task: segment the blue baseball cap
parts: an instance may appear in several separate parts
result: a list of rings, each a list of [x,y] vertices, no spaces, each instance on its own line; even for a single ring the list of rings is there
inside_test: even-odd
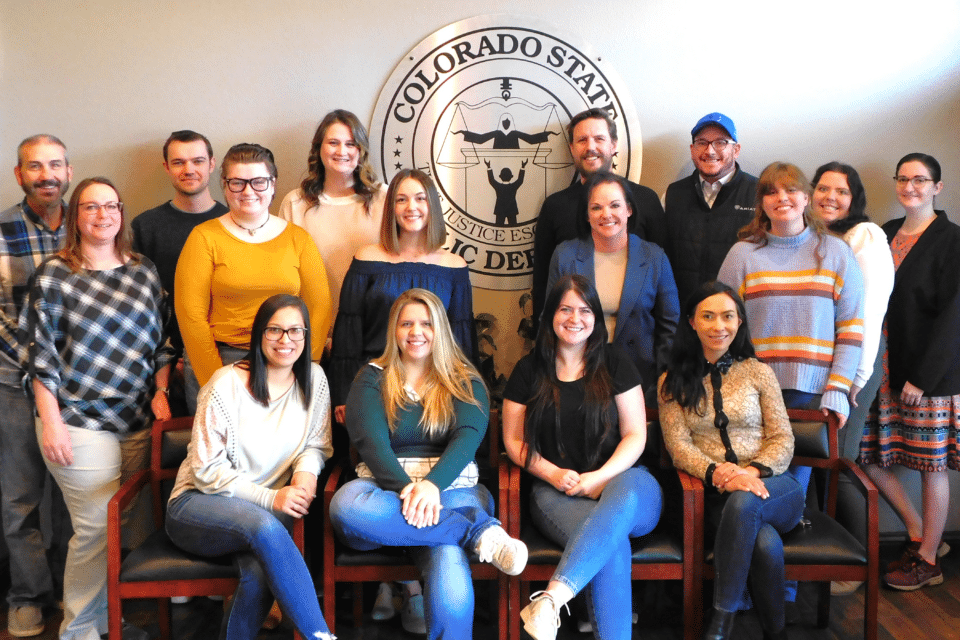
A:
[[[702,117],[697,123],[691,131],[691,136],[695,137],[701,129],[709,125],[717,125],[724,129],[734,142],[738,142],[736,128],[732,120],[724,114],[717,112],[713,112]]]

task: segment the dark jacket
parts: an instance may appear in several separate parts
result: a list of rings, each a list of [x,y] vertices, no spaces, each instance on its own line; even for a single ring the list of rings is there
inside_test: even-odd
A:
[[[699,172],[695,170],[692,175],[675,182],[668,187],[665,198],[665,212],[667,239],[664,247],[674,273],[681,305],[700,284],[715,279],[726,255],[737,239],[738,230],[754,218],[757,178],[742,171],[737,164],[733,178],[720,189],[712,208],[708,207],[702,193]]]
[[[886,317],[888,336],[887,342],[891,390],[897,395],[907,380],[928,396],[939,397],[960,394],[960,227],[950,221],[944,212],[938,210],[936,218],[921,235],[897,270]],[[893,239],[906,219],[900,218],[881,225],[889,241]]]
[[[533,301],[533,319],[536,328],[547,293],[547,283],[551,258],[555,249],[564,241],[578,238],[578,219],[584,187],[578,175],[570,186],[547,197],[540,210],[535,231],[532,297]],[[629,181],[636,208],[628,223],[629,231],[643,239],[663,246],[666,236],[663,217],[663,209],[658,197],[652,189]]]

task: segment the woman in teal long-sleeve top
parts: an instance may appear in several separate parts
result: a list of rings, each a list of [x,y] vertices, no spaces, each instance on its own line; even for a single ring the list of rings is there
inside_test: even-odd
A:
[[[408,547],[425,580],[424,596],[428,638],[472,638],[474,592],[467,553],[473,552],[506,573],[516,575],[525,567],[527,552],[522,542],[510,538],[493,516],[493,499],[488,490],[477,483],[477,469],[474,457],[489,420],[489,396],[480,376],[454,340],[443,304],[437,296],[423,289],[411,289],[398,297],[390,312],[384,355],[363,367],[351,386],[346,405],[346,428],[363,461],[357,468],[358,478],[344,485],[333,498],[330,515],[335,531],[349,546],[363,551],[389,545]]]

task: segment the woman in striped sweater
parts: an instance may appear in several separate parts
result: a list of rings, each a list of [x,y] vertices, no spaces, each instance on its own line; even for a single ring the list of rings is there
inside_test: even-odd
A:
[[[759,177],[755,219],[739,233],[741,241],[734,245],[722,264],[718,279],[732,287],[743,298],[758,358],[772,368],[782,388],[786,408],[819,409],[828,420],[843,426],[850,412],[849,394],[860,361],[863,332],[863,284],[861,271],[849,246],[837,237],[826,234],[822,222],[809,214],[810,182],[798,167],[778,161],[768,166]],[[809,481],[810,469],[804,467],[793,470],[804,489]]]

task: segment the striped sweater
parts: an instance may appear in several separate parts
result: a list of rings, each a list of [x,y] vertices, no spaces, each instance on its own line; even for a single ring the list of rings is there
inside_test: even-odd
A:
[[[860,360],[863,337],[863,278],[859,267],[849,247],[840,239],[825,234],[820,247],[821,267],[817,268],[815,253],[818,237],[808,228],[793,238],[767,235],[768,243],[764,246],[741,241],[734,245],[724,260],[718,278],[739,292],[745,302],[751,335],[759,359],[771,366],[782,388],[823,395],[821,407],[849,416],[848,394]]]

